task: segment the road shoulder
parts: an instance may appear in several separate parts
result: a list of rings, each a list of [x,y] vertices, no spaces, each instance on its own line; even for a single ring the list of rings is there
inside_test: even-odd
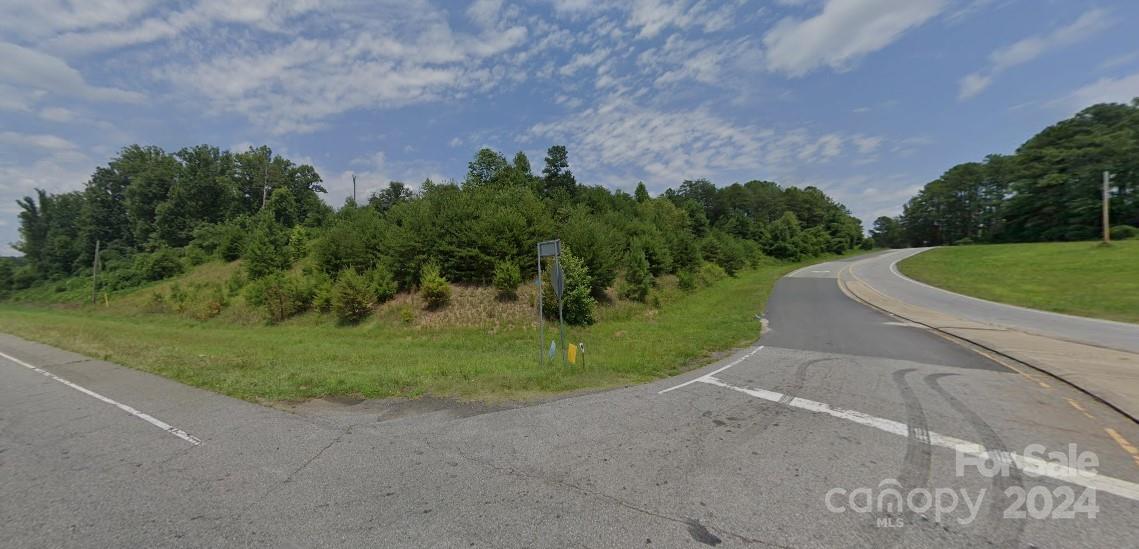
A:
[[[838,283],[845,293],[855,299],[907,321],[923,325],[931,329],[1046,373],[1060,379],[1102,401],[1134,421],[1139,422],[1139,354],[1069,341],[1025,332],[1002,326],[964,319],[939,311],[910,304],[857,276],[849,266],[839,274]]]

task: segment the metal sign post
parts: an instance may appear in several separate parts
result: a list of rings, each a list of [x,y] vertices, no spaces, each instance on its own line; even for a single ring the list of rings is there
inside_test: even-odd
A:
[[[555,268],[551,276],[554,289],[559,301],[559,322],[562,317],[561,297],[564,286],[564,276],[561,271],[560,264],[560,240],[552,240],[538,243],[537,248],[537,259],[538,267],[537,286],[538,294],[537,298],[538,308],[539,336],[539,366],[543,365],[545,361],[544,355],[545,351],[543,302],[542,269],[542,260],[546,257],[555,257]],[[563,323],[561,339],[563,351],[565,346],[564,325]]]
[[[563,360],[563,366],[567,366],[567,349],[563,315],[564,305],[563,297],[564,289],[564,274],[560,265],[560,252],[555,258],[555,266],[552,277],[555,293],[558,300],[558,309],[560,334],[561,352]]]

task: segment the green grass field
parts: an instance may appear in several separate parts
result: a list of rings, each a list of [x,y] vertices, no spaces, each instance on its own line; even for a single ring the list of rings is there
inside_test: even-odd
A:
[[[1103,247],[1095,242],[1079,242],[960,246],[934,249],[902,261],[898,266],[905,275],[917,280],[952,291],[989,300],[1067,314],[1139,323],[1139,240],[1114,242],[1110,247]]]
[[[474,327],[406,325],[382,312],[360,326],[338,327],[326,316],[310,313],[275,326],[220,317],[202,321],[176,315],[138,312],[131,301],[143,302],[153,289],[125,296],[107,307],[46,307],[15,303],[0,305],[0,331],[158,374],[235,397],[257,401],[280,401],[342,395],[370,398],[429,395],[476,400],[520,400],[569,391],[617,386],[673,375],[711,361],[720,352],[748,344],[758,337],[759,325],[754,315],[761,311],[777,278],[805,264],[772,264],[749,270],[692,293],[666,288],[660,308],[624,303],[602,308],[598,325],[569,330],[569,340],[584,342],[588,350],[585,366],[538,365],[538,336],[532,325],[509,324]],[[556,324],[547,324],[547,342],[556,332]],[[204,272],[221,267],[204,266]]]

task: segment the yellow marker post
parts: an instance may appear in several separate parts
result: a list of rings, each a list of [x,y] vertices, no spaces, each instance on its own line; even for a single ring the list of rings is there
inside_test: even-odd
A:
[[[577,350],[577,345],[573,344],[568,346],[567,351],[567,356],[569,364],[576,364]]]

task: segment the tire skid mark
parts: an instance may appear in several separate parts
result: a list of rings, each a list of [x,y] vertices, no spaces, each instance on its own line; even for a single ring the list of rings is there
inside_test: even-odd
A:
[[[755,406],[754,402],[743,402],[725,407],[716,412],[705,411],[688,431],[683,448],[683,464],[677,467],[681,481],[672,483],[677,501],[684,501],[694,508],[703,507],[704,502],[698,501],[699,488],[695,473],[707,460],[707,448],[717,436],[718,443],[735,448],[748,444],[778,422],[789,410],[784,406]],[[841,360],[835,357],[824,357],[805,361],[797,366],[789,382],[780,386],[789,395],[800,393],[806,382],[810,369],[818,363]],[[725,436],[726,427],[735,424],[729,435]],[[708,420],[713,422],[714,428],[708,429]]]
[[[998,474],[994,475],[991,480],[994,489],[987,510],[988,522],[992,529],[990,538],[995,545],[1003,547],[1016,546],[1026,526],[1024,519],[1006,519],[1003,511],[1009,507],[1012,500],[1006,494],[1006,490],[1015,486],[1023,487],[1023,481],[1020,469],[1014,465],[1007,466],[1008,475]],[[1007,463],[1011,463],[1008,449],[1001,438],[983,418],[941,385],[942,378],[959,375],[951,373],[928,374],[924,379],[927,385],[936,392],[958,413],[968,421],[985,446],[995,457]]]
[[[892,372],[891,378],[902,398],[905,408],[908,433],[901,471],[897,479],[903,493],[909,493],[915,489],[927,489],[931,473],[932,450],[930,444],[926,415],[919,399],[906,378],[917,369],[906,368]],[[894,547],[902,545],[902,531],[898,529],[881,529],[882,546],[888,545]],[[904,517],[905,523],[912,527],[924,524],[919,519],[917,514],[904,508],[898,514],[879,517],[875,514],[875,518],[892,518],[898,515]]]

